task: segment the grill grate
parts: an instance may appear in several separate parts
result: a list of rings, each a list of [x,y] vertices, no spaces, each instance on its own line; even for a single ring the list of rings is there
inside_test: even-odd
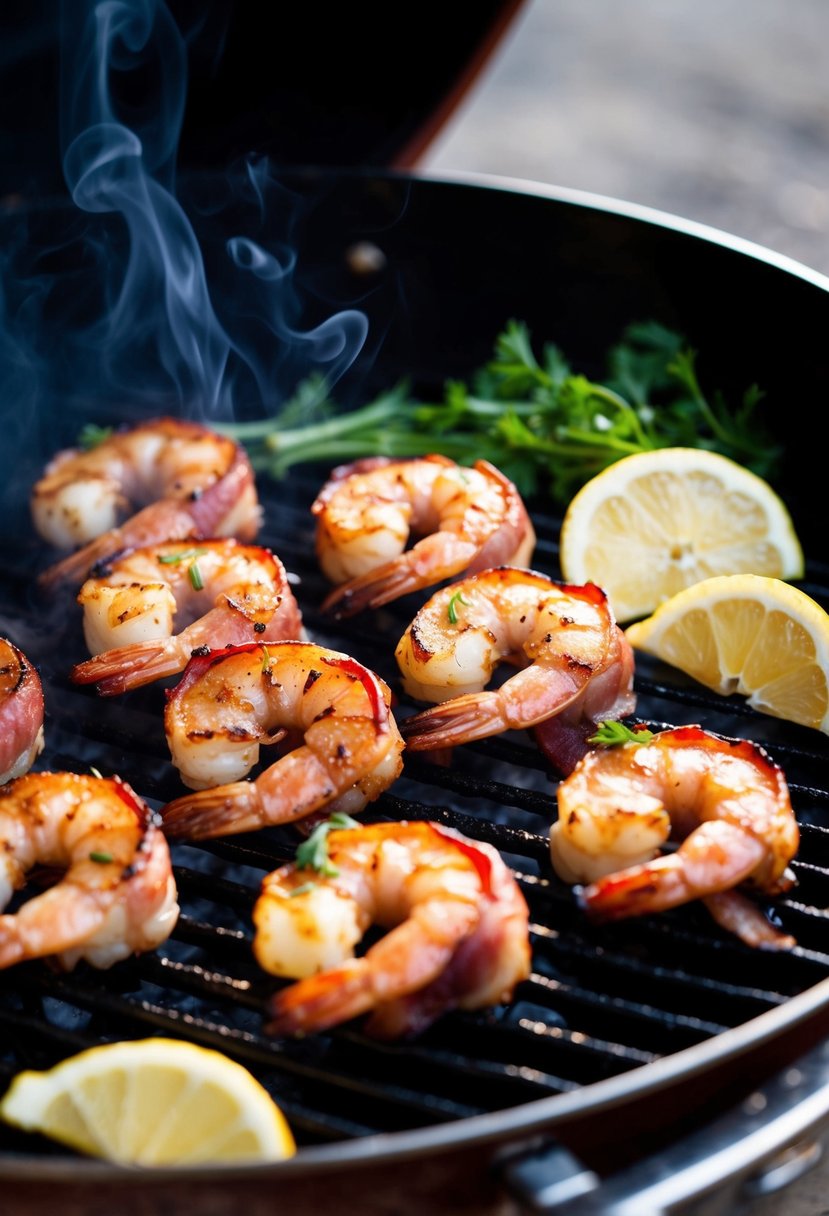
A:
[[[829,975],[829,957],[824,948],[829,890],[829,836],[823,736],[752,713],[740,700],[723,701],[642,655],[637,659],[638,717],[656,727],[693,722],[763,743],[787,773],[802,834],[795,891],[775,903],[775,916],[800,942],[793,952],[753,952],[719,930],[700,907],[691,905],[647,920],[590,927],[548,864],[547,830],[554,811],[555,780],[528,736],[509,736],[458,749],[449,768],[418,756],[407,759],[403,776],[362,818],[429,818],[496,845],[515,870],[531,911],[533,971],[509,1007],[446,1016],[412,1043],[379,1044],[363,1036],[358,1022],[300,1042],[275,1041],[262,1034],[264,1001],[278,982],[260,972],[252,957],[250,912],[263,874],[292,857],[299,836],[292,826],[173,850],[183,915],[170,941],[157,951],[100,973],[83,964],[66,976],[41,963],[22,964],[0,976],[1,1082],[23,1067],[41,1068],[97,1042],[156,1034],[180,1036],[226,1052],[248,1066],[281,1104],[301,1146],[448,1122],[566,1092],[630,1070],[710,1038],[780,1004]],[[39,667],[47,697],[46,746],[38,767],[118,772],[155,807],[182,792],[163,737],[161,687],[152,685],[111,702],[70,684],[66,673],[83,655],[79,609],[68,591],[47,607],[39,601],[32,575],[47,559],[41,551],[25,554],[7,538],[0,543],[4,574],[0,602],[0,631],[13,639]],[[316,610],[327,588],[314,562],[310,502],[319,482],[308,476],[261,488],[267,514],[261,542],[274,548],[293,575],[310,638],[353,654],[398,688],[393,648],[419,603],[413,596],[374,614],[370,631],[360,619],[332,624]],[[534,565],[558,578],[558,518],[535,514],[539,542]],[[811,566],[805,590],[829,603],[829,571]],[[6,1151],[32,1153],[32,1139],[6,1131]],[[45,1143],[34,1148],[48,1155],[65,1151]],[[417,708],[402,699],[400,715]]]

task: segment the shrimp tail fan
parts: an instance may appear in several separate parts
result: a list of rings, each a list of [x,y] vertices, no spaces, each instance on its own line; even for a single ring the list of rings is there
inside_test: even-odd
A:
[[[74,683],[84,685],[95,684],[101,696],[113,696],[177,673],[182,669],[182,664],[166,643],[166,639],[151,640],[109,650],[74,666],[69,676]]]

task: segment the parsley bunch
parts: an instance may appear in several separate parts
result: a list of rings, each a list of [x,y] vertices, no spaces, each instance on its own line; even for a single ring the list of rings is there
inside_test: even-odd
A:
[[[730,407],[718,391],[708,396],[697,381],[696,355],[678,334],[653,321],[631,325],[607,355],[607,377],[598,382],[573,369],[558,346],[547,343],[537,358],[526,323],[511,319],[496,339],[492,359],[466,382],[447,381],[441,402],[427,403],[414,399],[405,380],[360,408],[342,412],[329,397],[322,377],[308,378],[274,419],[219,427],[246,445],[254,467],[280,479],[297,463],[325,462],[330,465],[365,456],[415,457],[436,451],[465,465],[486,458],[511,479],[525,498],[544,490],[562,505],[590,478],[617,460],[632,453],[672,446],[707,448],[726,455],[765,477],[772,475],[781,453],[757,418],[760,389],[751,385],[737,407]]]

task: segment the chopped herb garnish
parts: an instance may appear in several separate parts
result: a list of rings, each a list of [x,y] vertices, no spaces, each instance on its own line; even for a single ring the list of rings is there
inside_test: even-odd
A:
[[[296,860],[298,868],[307,868],[315,870],[326,877],[335,877],[340,871],[328,860],[328,836],[332,830],[359,827],[359,823],[343,812],[335,812],[328,819],[317,826],[305,841],[300,844],[296,852]]]
[[[588,738],[588,742],[609,747],[631,742],[646,743],[654,738],[654,732],[644,728],[634,730],[616,720],[607,720],[599,724],[595,733]]]
[[[110,438],[114,433],[112,427],[102,427],[92,423],[84,425],[78,437],[77,445],[84,450],[91,450],[98,446]]]
[[[314,882],[306,882],[290,891],[289,898],[297,897],[306,894],[315,889],[320,885]]]
[[[267,646],[263,646],[262,649],[263,654],[261,670],[262,674],[269,674],[271,667],[271,658]]]
[[[460,604],[464,606],[470,606],[468,601],[463,598],[462,592],[455,592],[450,598],[447,608],[448,619],[451,624],[457,624],[458,618],[456,605]]]
[[[94,862],[101,864],[110,864],[114,859],[112,855],[106,852],[98,851],[94,851],[89,854],[89,859]]]
[[[100,770],[93,766],[91,766],[90,769],[91,774],[96,778],[103,779]]]
[[[188,578],[194,590],[199,591],[204,589],[204,582],[197,562],[194,560],[188,569]]]
[[[176,553],[159,555],[157,559],[160,564],[177,564],[183,561],[187,561],[195,559],[207,553],[206,548],[189,548]]]

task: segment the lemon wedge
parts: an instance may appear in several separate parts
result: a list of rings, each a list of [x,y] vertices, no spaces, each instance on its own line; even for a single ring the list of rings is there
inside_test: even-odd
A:
[[[281,1110],[249,1071],[223,1054],[187,1042],[161,1038],[98,1045],[65,1060],[45,1072],[25,1071],[17,1075],[0,1103],[0,1117],[12,1125],[50,1137],[81,1152],[113,1161],[147,1166],[274,1161],[292,1156],[296,1150],[294,1139]]]
[[[647,618],[628,626],[624,633],[633,648],[652,654],[689,675],[712,690],[725,695],[736,693],[746,696],[749,704],[760,712],[829,733],[829,615],[813,598],[782,580],[758,575],[737,574],[706,579],[674,595]]]
[[[649,615],[661,603],[684,588],[709,577],[739,573],[751,573],[783,579],[798,579],[803,573],[803,552],[786,506],[766,481],[728,458],[707,450],[676,447],[634,454],[617,461],[586,483],[568,504],[560,533],[560,562],[565,581],[577,584],[595,582],[605,591],[620,624]]]

